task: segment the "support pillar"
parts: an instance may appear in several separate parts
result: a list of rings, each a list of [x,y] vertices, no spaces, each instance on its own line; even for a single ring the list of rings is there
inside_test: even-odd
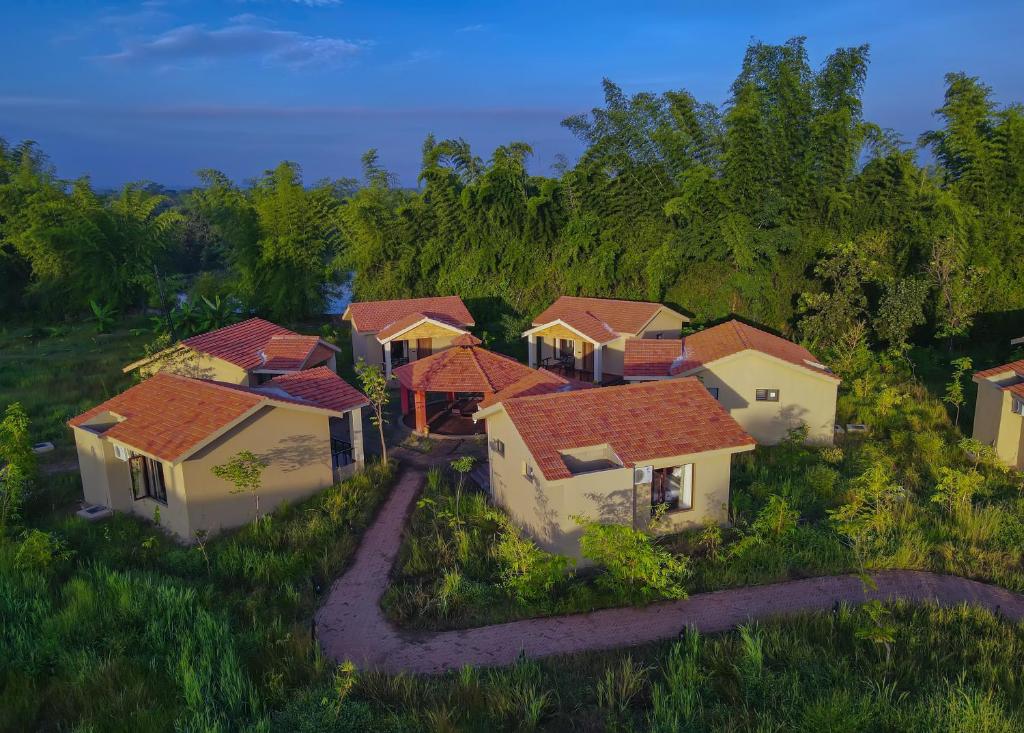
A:
[[[391,342],[389,341],[384,343],[385,371],[385,376],[387,380],[391,379],[392,372],[391,349]]]
[[[365,461],[363,435],[362,408],[357,408],[349,412],[350,430],[350,437],[352,448],[352,452],[353,462],[361,469],[364,465]]]
[[[409,392],[408,388],[403,385],[400,388],[401,410],[402,415],[409,415]]]
[[[419,433],[425,435],[429,433],[429,427],[427,419],[426,398],[425,392],[418,389],[415,393],[415,408],[416,430]]]
[[[536,337],[533,333],[528,336],[528,364],[530,368],[537,368]]]
[[[602,381],[603,375],[602,368],[603,346],[597,345],[594,351],[594,372],[593,376],[594,382],[599,383]]]

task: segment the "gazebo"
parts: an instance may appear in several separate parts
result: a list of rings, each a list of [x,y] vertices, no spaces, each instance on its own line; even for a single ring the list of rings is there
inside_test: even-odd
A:
[[[437,434],[465,435],[483,432],[483,427],[474,423],[471,416],[481,402],[492,402],[498,397],[547,392],[574,388],[569,379],[545,371],[533,369],[513,359],[484,349],[479,339],[467,333],[453,340],[453,347],[445,351],[401,366],[392,372],[400,384],[402,420],[421,434],[428,434],[435,423]],[[428,394],[443,395],[442,399],[428,403]],[[410,392],[414,398],[410,405]]]

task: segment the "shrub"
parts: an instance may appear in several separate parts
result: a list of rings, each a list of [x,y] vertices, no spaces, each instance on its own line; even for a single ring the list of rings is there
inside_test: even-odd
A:
[[[657,545],[650,535],[626,525],[594,522],[578,517],[583,530],[580,540],[581,555],[597,564],[603,571],[597,582],[622,602],[646,602],[661,598],[677,599],[686,597],[685,581],[689,574],[689,560],[684,556],[676,555]]]

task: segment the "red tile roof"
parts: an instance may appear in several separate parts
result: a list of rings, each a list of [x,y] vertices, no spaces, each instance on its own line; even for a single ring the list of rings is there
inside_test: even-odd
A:
[[[682,339],[627,339],[624,354],[624,377],[658,377],[669,376],[673,365],[682,360]]]
[[[419,312],[415,312],[401,318],[388,325],[384,328],[377,332],[377,337],[382,343],[406,330],[407,330],[427,319],[429,319],[458,331],[465,331],[463,325],[446,315],[429,315]]]
[[[255,389],[267,392],[266,387],[283,391],[288,396],[318,405],[337,412],[346,412],[355,408],[366,406],[369,402],[365,395],[350,385],[327,367],[317,367],[276,377],[265,385]]]
[[[327,368],[318,368],[281,376],[260,387],[248,387],[160,372],[120,394],[71,419],[68,425],[88,429],[87,422],[105,413],[111,413],[123,419],[101,433],[105,436],[166,461],[175,461],[261,404],[284,406],[294,405],[341,413],[366,403],[366,398]]]
[[[838,377],[821,365],[813,354],[800,345],[736,320],[732,320],[695,333],[680,340],[661,340],[675,345],[650,347],[651,340],[628,340],[626,346],[624,376],[668,376],[687,373],[723,358],[748,350],[753,350],[779,359],[812,372],[839,381]],[[678,352],[666,371],[654,373],[670,352],[670,348]],[[647,355],[657,351],[657,357]]]
[[[1019,360],[1013,362],[984,370],[975,373],[973,378],[980,379],[986,379],[1004,374],[1014,373],[1024,378],[1024,360]]]
[[[252,318],[236,324],[185,339],[182,343],[193,350],[211,355],[238,366],[248,371],[259,368],[274,370],[300,369],[316,347],[320,346],[327,350],[334,350],[318,337],[298,334],[274,323],[258,318]]]
[[[563,450],[608,444],[626,467],[631,467],[661,458],[725,449],[753,447],[755,443],[695,377],[507,399],[502,405],[519,432],[544,477],[549,480],[565,479],[572,475],[559,453]]]
[[[570,296],[561,296],[549,307],[532,320],[533,326],[539,326],[560,320],[586,336],[603,344],[620,334],[637,334],[654,317],[662,307],[659,303]]]
[[[89,420],[108,411],[124,419],[102,433],[104,437],[118,441],[163,460],[174,461],[184,454],[262,403],[266,398],[248,391],[228,388],[217,383],[161,372],[69,421],[71,427],[81,427]]]
[[[436,297],[360,302],[350,303],[342,317],[350,320],[357,331],[364,332],[377,333],[394,323],[413,314],[426,316],[452,324],[464,329],[474,325],[474,320],[459,296],[442,296]]]
[[[414,391],[449,392],[497,392],[510,386],[518,381],[535,373],[533,369],[511,358],[491,352],[479,346],[456,346],[425,358],[414,361],[395,369],[393,373],[402,385]]]
[[[481,409],[501,401],[515,397],[530,396],[546,394],[553,392],[590,387],[591,385],[571,380],[543,369],[533,370],[508,386],[484,398],[479,405]]]

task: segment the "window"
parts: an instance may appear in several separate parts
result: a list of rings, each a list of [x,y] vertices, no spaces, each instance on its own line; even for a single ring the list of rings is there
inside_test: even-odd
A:
[[[1018,398],[1014,398],[1011,409],[1013,413],[1019,415],[1024,416],[1024,400]]]
[[[490,441],[491,450],[503,457],[504,457],[505,453],[505,444],[499,439],[495,438]]]
[[[526,461],[522,461],[522,474],[527,480],[532,482],[534,479],[534,471],[533,467],[529,465]]]
[[[756,400],[758,401],[779,402],[779,389],[756,389]]]
[[[558,344],[558,354],[561,359],[573,359],[575,354],[574,342],[569,339],[559,339]]]
[[[713,398],[717,400],[719,399],[719,387],[707,387],[708,391]]]
[[[686,464],[678,467],[655,469],[651,489],[651,500],[652,512],[661,505],[666,505],[668,511],[680,511],[693,509],[693,464]]]
[[[148,497],[166,505],[167,499],[162,466],[160,462],[142,455],[135,454],[129,460],[133,496],[136,501]]]

